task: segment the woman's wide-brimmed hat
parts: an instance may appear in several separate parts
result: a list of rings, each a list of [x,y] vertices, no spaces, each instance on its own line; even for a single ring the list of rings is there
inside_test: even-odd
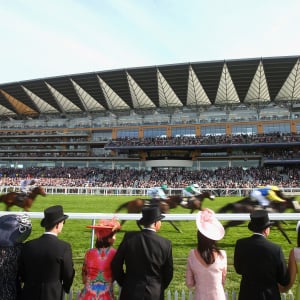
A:
[[[24,214],[11,214],[7,215],[0,216],[0,246],[6,247],[15,246],[16,244],[24,242],[30,235],[32,230],[32,226],[31,221],[28,215]]]
[[[274,223],[269,220],[268,212],[265,210],[256,210],[250,214],[250,221],[248,225],[249,230],[253,231],[254,232],[260,232],[265,229],[272,226]]]
[[[52,206],[44,210],[44,217],[41,221],[41,226],[44,227],[48,228],[53,226],[67,219],[69,215],[65,215],[63,211],[63,207],[60,205],[54,205],[56,206]]]
[[[199,211],[196,217],[196,224],[199,231],[206,237],[210,239],[215,241],[220,240],[224,237],[225,233],[225,230],[223,226],[218,220],[215,215],[214,211],[211,210],[207,208],[202,211]]]
[[[165,216],[161,214],[161,212],[158,206],[147,206],[142,209],[142,217],[139,221],[139,224],[145,226],[149,225],[163,219]]]
[[[90,228],[91,228],[95,230],[95,233],[98,239],[101,239],[106,237],[110,235],[114,232],[116,232],[120,230],[121,228],[121,226],[119,222],[115,219],[109,220],[104,220],[106,219],[102,220],[99,220],[97,224],[93,225],[89,225],[85,227]]]

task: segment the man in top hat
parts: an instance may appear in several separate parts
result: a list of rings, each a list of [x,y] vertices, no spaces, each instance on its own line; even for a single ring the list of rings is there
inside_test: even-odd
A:
[[[235,247],[234,258],[234,265],[236,272],[242,276],[240,285],[239,300],[281,300],[278,284],[285,286],[289,284],[290,278],[283,253],[281,247],[267,240],[270,233],[270,228],[274,222],[270,222],[267,211],[263,210],[257,210],[250,214],[250,221],[248,225],[249,230],[253,231],[255,233],[250,237],[244,238],[237,240]]]
[[[58,236],[61,232],[68,216],[64,214],[62,205],[55,205],[44,210],[44,217],[41,222],[41,226],[45,228],[44,234],[40,237],[32,240],[25,243],[21,253],[21,260],[20,271],[22,280],[24,284],[22,292],[21,300],[60,300],[64,299],[64,292],[68,293],[73,282],[75,271],[73,266],[72,253],[71,247],[69,243],[58,239]]]
[[[156,232],[161,228],[161,221],[164,217],[157,206],[145,207],[142,211],[142,218],[138,221],[145,228],[138,232],[130,232],[126,233],[111,264],[113,276],[121,287],[120,300],[138,300],[142,299],[147,300],[160,300],[164,299],[164,291],[168,286],[172,279],[173,275],[173,267],[172,246],[170,241],[160,236]]]

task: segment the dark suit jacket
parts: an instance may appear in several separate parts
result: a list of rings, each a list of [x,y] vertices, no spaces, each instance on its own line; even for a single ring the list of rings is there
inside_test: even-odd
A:
[[[22,291],[22,300],[58,300],[63,299],[64,291],[68,293],[72,284],[75,273],[73,266],[72,253],[70,244],[64,241],[60,240],[56,236],[48,234],[44,234],[38,238],[25,243],[21,253],[21,263],[20,270],[22,281],[25,283]]]
[[[124,238],[118,249],[111,265],[114,278],[122,288],[120,296],[120,300],[155,300],[164,299],[164,291],[168,286],[172,279],[173,275],[173,267],[172,246],[170,241],[158,235],[156,232],[145,229],[139,232],[132,232],[125,234]],[[126,266],[126,272],[124,269],[124,262]]]
[[[289,283],[290,279],[285,260],[281,247],[267,240],[264,236],[255,234],[253,236],[241,239],[236,242],[234,256],[234,266],[237,273],[242,275],[240,287],[239,300],[269,300],[281,300],[277,284],[279,283],[284,286]]]

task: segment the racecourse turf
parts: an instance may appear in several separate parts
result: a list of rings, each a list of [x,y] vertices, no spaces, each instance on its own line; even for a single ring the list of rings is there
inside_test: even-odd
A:
[[[46,207],[59,204],[63,206],[65,213],[113,213],[119,205],[135,198],[132,196],[105,196],[93,195],[89,196],[85,195],[51,195],[49,194],[45,197],[38,196],[33,205],[30,212],[42,212]],[[196,226],[194,221],[177,221],[176,223],[181,229],[183,233],[179,233],[167,222],[163,222],[161,229],[158,234],[171,240],[173,246],[174,268],[174,277],[169,287],[171,291],[186,289],[185,284],[185,272],[186,260],[190,249],[195,248],[196,242]],[[59,238],[71,242],[76,273],[73,285],[73,291],[77,291],[82,288],[81,273],[82,264],[85,252],[90,247],[91,230],[85,227],[91,224],[91,220],[68,219]],[[239,238],[247,236],[251,234],[247,227],[247,223],[229,229],[226,233],[225,238],[218,243],[220,248],[226,250],[228,259],[228,270],[225,288],[228,291],[238,291],[239,287],[240,277],[235,271],[233,267],[233,256],[235,241]],[[284,225],[284,229],[292,241],[292,246],[287,242],[276,228],[271,229],[269,240],[281,245],[287,260],[290,249],[296,244],[296,233],[295,228],[297,221],[287,221]],[[241,198],[235,197],[216,197],[214,201],[205,199],[203,203],[203,208],[208,207],[216,212],[223,206],[230,202],[235,202]],[[117,248],[125,232],[132,230],[139,230],[135,221],[126,221],[121,230],[117,235],[117,239],[114,245]],[[29,239],[37,237],[43,232],[39,219],[32,219],[33,227],[32,233]],[[189,213],[189,210],[179,207],[172,209],[169,213]],[[13,207],[11,211],[22,211],[17,207]],[[4,210],[4,205],[0,202],[0,210]],[[118,213],[126,213],[125,209]]]

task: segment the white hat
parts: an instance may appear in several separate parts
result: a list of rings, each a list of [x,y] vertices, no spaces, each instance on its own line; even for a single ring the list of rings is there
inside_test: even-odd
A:
[[[206,207],[203,211],[199,211],[196,217],[196,224],[199,231],[205,236],[210,239],[215,241],[220,240],[224,237],[225,233],[225,231],[223,226],[218,220],[215,215],[214,211],[211,210],[207,208]]]

